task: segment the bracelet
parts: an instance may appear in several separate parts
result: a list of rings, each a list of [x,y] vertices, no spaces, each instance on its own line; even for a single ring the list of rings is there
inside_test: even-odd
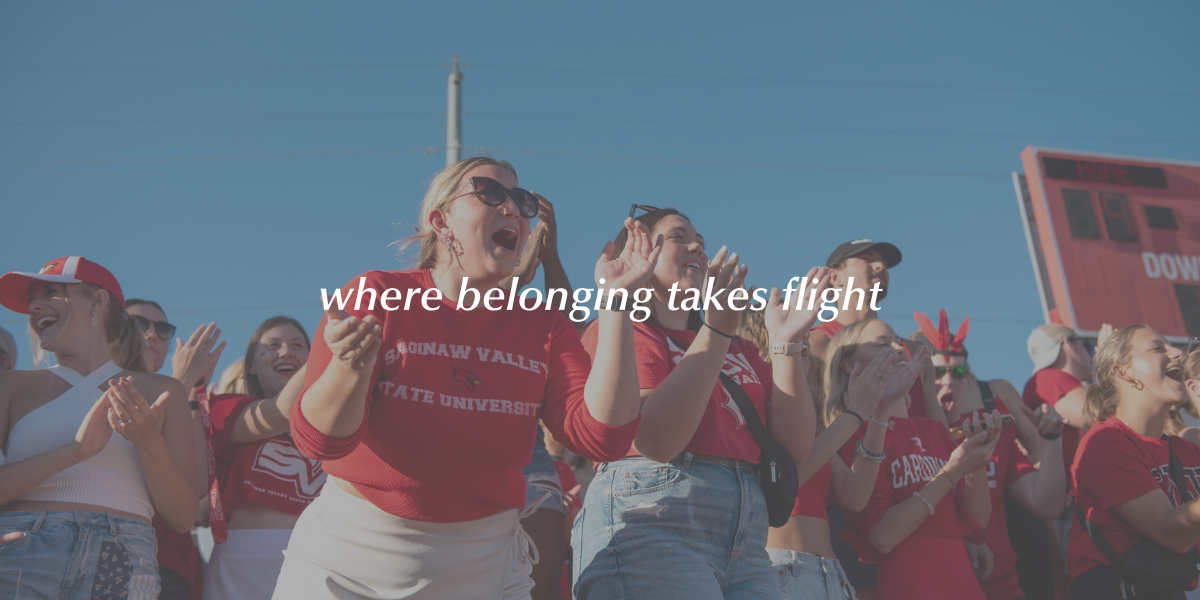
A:
[[[889,428],[892,421],[884,422],[879,420],[871,416],[870,418],[870,422],[885,428]]]
[[[842,414],[848,414],[854,416],[860,423],[861,427],[865,422],[862,416],[858,414],[858,413],[854,411],[849,409],[845,409]]]
[[[950,482],[951,482],[952,486],[956,486],[957,482],[950,476],[948,472],[943,469],[943,470],[939,471],[938,475],[945,475]],[[936,475],[934,479],[936,479]]]
[[[1046,440],[1051,441],[1059,439],[1062,436],[1061,432],[1053,434],[1044,434],[1039,431],[1039,436]]]
[[[731,339],[733,338],[733,336],[720,331],[712,327],[705,322],[703,325],[712,331],[726,338]]]
[[[860,439],[855,446],[856,455],[867,459],[878,464],[883,462],[886,458],[886,453],[882,452],[878,453],[871,452],[865,448],[864,441]]]
[[[913,492],[913,496],[917,498],[926,505],[929,511],[930,516],[934,516],[935,512],[934,506],[922,495],[918,492]]]
[[[199,407],[199,402],[195,400],[190,400],[189,402],[190,410],[195,411],[195,410],[199,410],[200,406]]]

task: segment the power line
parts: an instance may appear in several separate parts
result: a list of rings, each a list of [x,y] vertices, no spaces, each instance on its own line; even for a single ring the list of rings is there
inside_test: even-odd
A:
[[[495,153],[504,153],[591,159],[596,160],[610,160],[712,166],[720,166],[796,170],[906,175],[995,179],[1010,179],[1012,174],[945,171],[936,171],[858,167],[755,162],[635,156],[529,150],[489,147],[463,147],[479,154],[488,155]]]
[[[159,65],[137,66],[88,66],[0,67],[0,72],[157,72],[166,71],[189,72],[218,71],[330,70],[375,69],[434,68],[443,68],[440,63],[356,63],[334,64],[289,64],[267,65]]]
[[[812,131],[819,132],[958,137],[975,138],[985,137],[1027,139],[1038,136],[1066,140],[1164,142],[1189,143],[1200,142],[1200,139],[1137,137],[1086,136],[1068,134],[931,131],[896,129],[862,128],[764,124],[730,123],[601,117],[574,115],[556,115],[478,111],[466,111],[466,116],[479,116],[591,122],[600,122],[739,129]]]
[[[319,302],[308,302],[304,303],[285,303],[252,305],[232,306],[197,308],[172,310],[171,315],[190,314],[201,314],[263,310],[302,308],[310,307],[316,309],[320,307]],[[0,320],[0,324],[7,324],[26,323],[29,319],[7,319]]]
[[[162,123],[221,122],[225,121],[240,122],[262,120],[305,120],[355,118],[371,118],[419,115],[423,116],[442,115],[444,111],[422,110],[405,111],[372,112],[358,113],[329,113],[286,115],[256,115],[234,116],[184,117],[109,119],[61,119],[10,121],[0,121],[0,126],[17,125],[59,125],[129,124],[148,123]]]
[[[434,154],[441,151],[442,147],[416,147],[414,148],[390,148],[280,153],[161,157],[69,160],[53,161],[29,161],[0,163],[0,167],[28,167],[106,165],[152,163],[196,162],[296,158],[373,155],[420,152]]]
[[[1051,88],[984,85],[861,81],[826,79],[794,78],[715,74],[659,72],[526,66],[474,63],[478,67],[505,70],[566,73],[571,74],[617,76],[724,81],[797,84],[834,86],[913,89],[928,89],[950,91],[995,92],[1110,95],[1125,96],[1162,96],[1195,97],[1200,96],[1200,92],[1172,91],[1165,90],[1153,91],[1074,88]]]

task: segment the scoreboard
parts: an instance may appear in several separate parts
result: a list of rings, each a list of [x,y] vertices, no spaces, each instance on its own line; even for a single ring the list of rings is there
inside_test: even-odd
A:
[[[1200,164],[1029,147],[1021,153],[1025,175],[1013,175],[1046,322],[1056,319],[1087,337],[1095,337],[1101,325],[1109,322],[1117,328],[1145,322],[1174,342],[1186,342],[1189,336],[1200,336]]]

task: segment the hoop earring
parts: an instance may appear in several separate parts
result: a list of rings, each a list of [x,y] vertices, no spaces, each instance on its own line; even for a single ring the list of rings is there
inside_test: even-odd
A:
[[[1133,385],[1136,390],[1143,390],[1144,388],[1144,384],[1140,380],[1134,379],[1135,383]]]

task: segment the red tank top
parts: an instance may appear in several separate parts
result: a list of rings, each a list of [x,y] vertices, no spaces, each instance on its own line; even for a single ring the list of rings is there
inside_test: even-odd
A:
[[[831,488],[832,478],[832,469],[827,461],[812,477],[801,486],[791,514],[828,520],[826,504]]]

